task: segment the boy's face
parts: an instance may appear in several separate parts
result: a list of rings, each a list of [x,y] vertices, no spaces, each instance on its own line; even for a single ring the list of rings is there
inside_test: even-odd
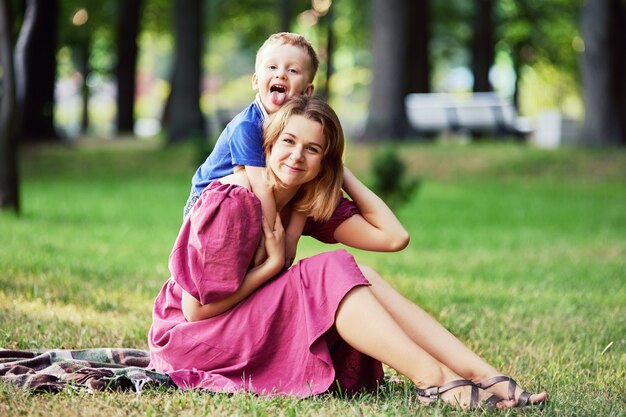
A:
[[[275,112],[290,98],[297,94],[304,94],[311,95],[313,91],[313,86],[311,78],[310,60],[306,52],[299,47],[287,44],[270,44],[264,48],[258,58],[252,80],[253,90],[259,90],[261,101],[269,115]]]

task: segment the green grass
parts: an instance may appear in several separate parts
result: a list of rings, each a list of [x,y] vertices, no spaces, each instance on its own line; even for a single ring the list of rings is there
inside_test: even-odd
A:
[[[352,250],[358,260],[377,269],[400,290],[431,313],[486,359],[517,379],[527,390],[548,389],[552,398],[543,415],[626,416],[626,151],[617,149],[544,151],[513,144],[404,144],[399,147],[413,174],[421,179],[420,191],[397,213],[412,235],[411,245],[401,253],[375,255]],[[164,150],[150,142],[110,142],[108,146],[48,147],[29,148],[22,151],[22,216],[0,213],[0,347],[14,349],[117,347],[146,348],[152,301],[168,275],[167,258],[181,222],[181,214],[197,159],[191,146]],[[349,400],[332,395],[304,400],[289,398],[265,399],[250,395],[227,396],[195,392],[98,393],[94,394],[67,392],[55,395],[31,395],[0,386],[0,415],[75,416],[195,416],[199,415],[320,416],[458,415],[445,408],[424,409],[416,406],[409,384],[402,380],[376,395],[363,395]],[[376,147],[349,145],[347,162],[360,177],[368,179],[368,164]],[[298,256],[304,257],[331,248],[302,238]],[[527,414],[517,410],[507,414]]]

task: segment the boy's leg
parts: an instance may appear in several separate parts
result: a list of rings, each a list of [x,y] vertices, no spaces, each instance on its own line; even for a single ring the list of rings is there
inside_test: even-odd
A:
[[[196,192],[194,188],[192,187],[190,194],[186,203],[184,207],[183,214],[183,220],[185,220],[188,216],[191,210],[198,199],[199,199],[200,195]]]

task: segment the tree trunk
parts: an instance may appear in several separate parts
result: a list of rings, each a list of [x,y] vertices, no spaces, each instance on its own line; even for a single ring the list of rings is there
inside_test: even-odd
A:
[[[412,93],[429,93],[431,90],[430,78],[431,74],[430,57],[430,0],[412,0],[407,3],[407,14],[410,24],[407,24],[407,65],[408,71],[406,83],[405,94]]]
[[[54,93],[56,73],[56,60],[58,19],[58,0],[27,0],[23,24],[16,45],[15,56],[16,96],[18,108],[18,128],[24,140],[37,141],[53,139],[57,137],[54,127]]]
[[[495,56],[494,28],[493,15],[493,0],[474,0],[476,13],[474,20],[474,24],[472,46],[472,70],[474,78],[473,92],[485,92],[492,91],[493,89],[489,80],[489,71],[494,62]]]
[[[202,35],[201,24],[202,15],[201,0],[175,0],[175,33],[176,37],[175,46],[176,55],[174,75],[171,94],[169,130],[169,143],[180,142],[193,137],[204,136],[204,118],[200,108],[201,68],[201,39]]]
[[[581,30],[585,44],[585,50],[581,59],[581,66],[585,111],[585,127],[581,143],[588,145],[626,145],[626,81],[624,75],[626,71],[626,58],[624,54],[626,47],[626,35],[623,28],[626,23],[626,8],[621,0],[588,0],[583,7],[582,12]]]
[[[90,57],[90,51],[89,53],[90,46],[88,40],[82,40],[76,44],[75,49],[77,67],[77,71],[82,75],[82,84],[80,89],[82,110],[80,129],[80,134],[84,136],[88,132],[90,123],[89,112],[89,104],[90,90],[87,79],[91,70],[89,61]]]
[[[15,101],[15,80],[14,75],[12,21],[9,6],[9,0],[0,0],[0,210],[9,210],[19,213],[19,194],[17,160],[17,139],[14,122],[16,110]]]
[[[134,109],[136,82],[137,44],[137,38],[139,30],[141,12],[143,0],[127,0],[121,4],[122,10],[119,25],[117,43],[118,56],[116,72],[117,76],[117,117],[116,121],[118,134],[128,133],[132,134],[134,129]]]
[[[280,26],[280,31],[285,32],[290,32],[291,28],[292,13],[291,0],[279,0]]]
[[[407,17],[405,0],[373,0],[373,44],[372,73],[373,77],[366,128],[364,133],[360,139],[366,141],[404,138],[409,132],[404,103],[404,91],[406,84],[406,44],[405,40]]]
[[[522,76],[522,71],[525,65],[529,65],[532,64],[531,49],[532,51],[532,40],[528,38],[519,41],[511,46],[511,58],[513,67],[513,71],[515,75],[514,88],[513,87],[512,102],[514,107],[519,113],[520,107],[520,87]]]
[[[328,11],[327,15],[325,17],[327,33],[326,42],[326,71],[324,83],[320,89],[319,94],[324,100],[328,101],[330,97],[330,80],[334,72],[333,62],[333,58],[335,46],[335,37],[333,27],[334,16],[333,15],[333,7],[331,6]]]

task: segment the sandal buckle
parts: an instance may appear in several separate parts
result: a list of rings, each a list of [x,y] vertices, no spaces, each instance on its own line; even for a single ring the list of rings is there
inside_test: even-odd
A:
[[[415,389],[418,395],[422,397],[434,400],[438,400],[440,396],[439,389],[439,387],[432,387],[425,390],[417,387]]]

